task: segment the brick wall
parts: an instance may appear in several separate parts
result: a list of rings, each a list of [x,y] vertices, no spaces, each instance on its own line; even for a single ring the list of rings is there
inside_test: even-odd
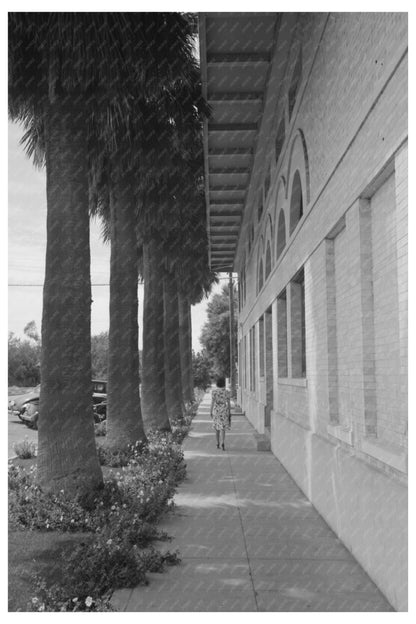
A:
[[[240,314],[241,336],[245,336],[271,304],[274,311],[274,409],[271,415],[272,449],[353,551],[362,552],[361,561],[397,609],[406,603],[404,589],[396,587],[381,563],[380,541],[389,542],[394,551],[394,531],[404,531],[405,521],[401,515],[396,527],[383,523],[378,538],[366,533],[365,549],[358,531],[348,527],[352,522],[360,526],[361,519],[348,510],[348,497],[355,489],[364,509],[368,488],[362,483],[363,466],[378,469],[381,481],[377,486],[394,500],[404,501],[400,489],[407,480],[407,42],[407,20],[405,14],[304,14],[299,32],[303,40],[303,74],[290,121],[287,109],[287,92],[297,53],[294,49],[287,62],[287,75],[277,99],[274,119],[267,119],[270,146],[264,146],[266,172],[282,115],[286,121],[286,136],[278,163],[271,166],[270,190],[261,221],[256,226],[252,250],[245,262],[247,297]],[[292,280],[303,266],[305,278],[306,379],[302,380],[292,358],[300,344],[292,334],[292,325],[298,327],[299,310]],[[255,293],[260,239],[266,240],[270,218],[275,238],[272,269],[259,296]],[[292,181],[299,170],[303,196],[303,215],[291,235],[289,231]],[[334,476],[333,484],[320,492],[317,480],[339,472],[331,448],[347,454],[351,483]],[[255,393],[242,392],[241,399],[254,423],[259,424],[260,388]],[[277,258],[277,221],[283,207],[286,225],[286,246]],[[402,550],[389,561],[402,580],[406,563]],[[318,466],[322,458],[313,449],[326,456],[324,468]],[[318,433],[319,445],[309,438]],[[285,290],[286,301],[276,299]],[[359,462],[355,474],[352,458]]]

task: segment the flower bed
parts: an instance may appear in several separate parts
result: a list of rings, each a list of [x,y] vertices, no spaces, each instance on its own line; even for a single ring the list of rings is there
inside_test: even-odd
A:
[[[178,552],[158,552],[151,543],[155,540],[169,540],[168,536],[157,528],[157,519],[174,508],[173,498],[177,484],[185,477],[186,469],[181,448],[179,443],[188,431],[195,408],[180,423],[176,423],[171,434],[149,433],[147,444],[130,448],[128,452],[113,454],[98,446],[100,459],[104,467],[104,485],[101,490],[74,500],[67,498],[63,490],[57,493],[45,493],[36,485],[36,467],[26,468],[14,465],[9,466],[9,518],[11,530],[82,533],[90,536],[62,556],[59,582],[50,585],[43,579],[37,579],[35,593],[27,609],[33,611],[107,611],[112,609],[109,601],[113,590],[147,583],[146,572],[162,571],[165,567],[179,562]]]

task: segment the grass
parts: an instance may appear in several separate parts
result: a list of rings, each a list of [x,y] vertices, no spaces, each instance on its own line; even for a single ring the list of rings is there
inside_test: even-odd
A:
[[[9,575],[8,608],[9,612],[27,611],[27,606],[33,595],[33,587],[36,576],[40,574],[51,583],[59,579],[61,568],[61,557],[64,555],[68,556],[75,546],[86,540],[91,539],[91,535],[84,533],[72,533],[52,532],[44,533],[36,531],[10,531],[9,536]]]

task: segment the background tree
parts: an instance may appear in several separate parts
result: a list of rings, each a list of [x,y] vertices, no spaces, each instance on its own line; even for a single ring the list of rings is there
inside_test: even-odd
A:
[[[222,287],[221,293],[214,294],[208,303],[207,310],[207,321],[202,328],[200,337],[200,341],[204,348],[211,364],[214,375],[218,376],[229,377],[230,373],[230,322],[229,299],[229,286],[227,284]],[[235,288],[234,290],[234,328],[233,332],[235,361],[237,352],[237,333],[238,321],[237,316],[238,296]]]
[[[192,355],[192,360],[193,378],[194,386],[199,388],[205,391],[211,384],[212,371],[211,370],[211,362],[205,350],[202,351],[197,353],[196,354],[193,350]]]
[[[92,377],[96,379],[107,379],[108,358],[109,342],[108,331],[95,335],[93,335],[91,339],[92,370]]]
[[[39,335],[35,321],[31,321],[25,326],[24,331],[24,333],[26,336],[34,341],[36,345],[41,346],[41,342],[40,335]]]
[[[40,345],[33,340],[21,339],[10,332],[8,338],[8,386],[15,385],[23,387],[31,387],[40,384]]]

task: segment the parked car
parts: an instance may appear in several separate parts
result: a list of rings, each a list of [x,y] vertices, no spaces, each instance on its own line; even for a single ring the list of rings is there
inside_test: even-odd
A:
[[[96,423],[102,421],[106,419],[107,399],[107,381],[103,380],[93,380],[93,403],[94,419]]]
[[[93,404],[97,404],[107,400],[107,381],[103,380],[92,380],[93,388]]]
[[[101,422],[106,419],[107,402],[106,401],[102,401],[93,405],[94,419],[96,423]]]
[[[25,403],[20,413],[19,412],[19,417],[28,427],[36,430],[38,429],[39,409],[39,398]]]
[[[31,391],[14,397],[9,402],[9,410],[13,410],[27,426],[37,429],[37,424],[39,416],[39,407],[40,385],[39,385]],[[92,380],[93,392],[92,397],[94,418],[95,422],[102,422],[106,417],[107,382],[104,380]]]
[[[27,403],[39,401],[40,389],[40,384],[31,390],[23,394],[14,396],[9,399],[8,404],[8,409],[19,414]]]

